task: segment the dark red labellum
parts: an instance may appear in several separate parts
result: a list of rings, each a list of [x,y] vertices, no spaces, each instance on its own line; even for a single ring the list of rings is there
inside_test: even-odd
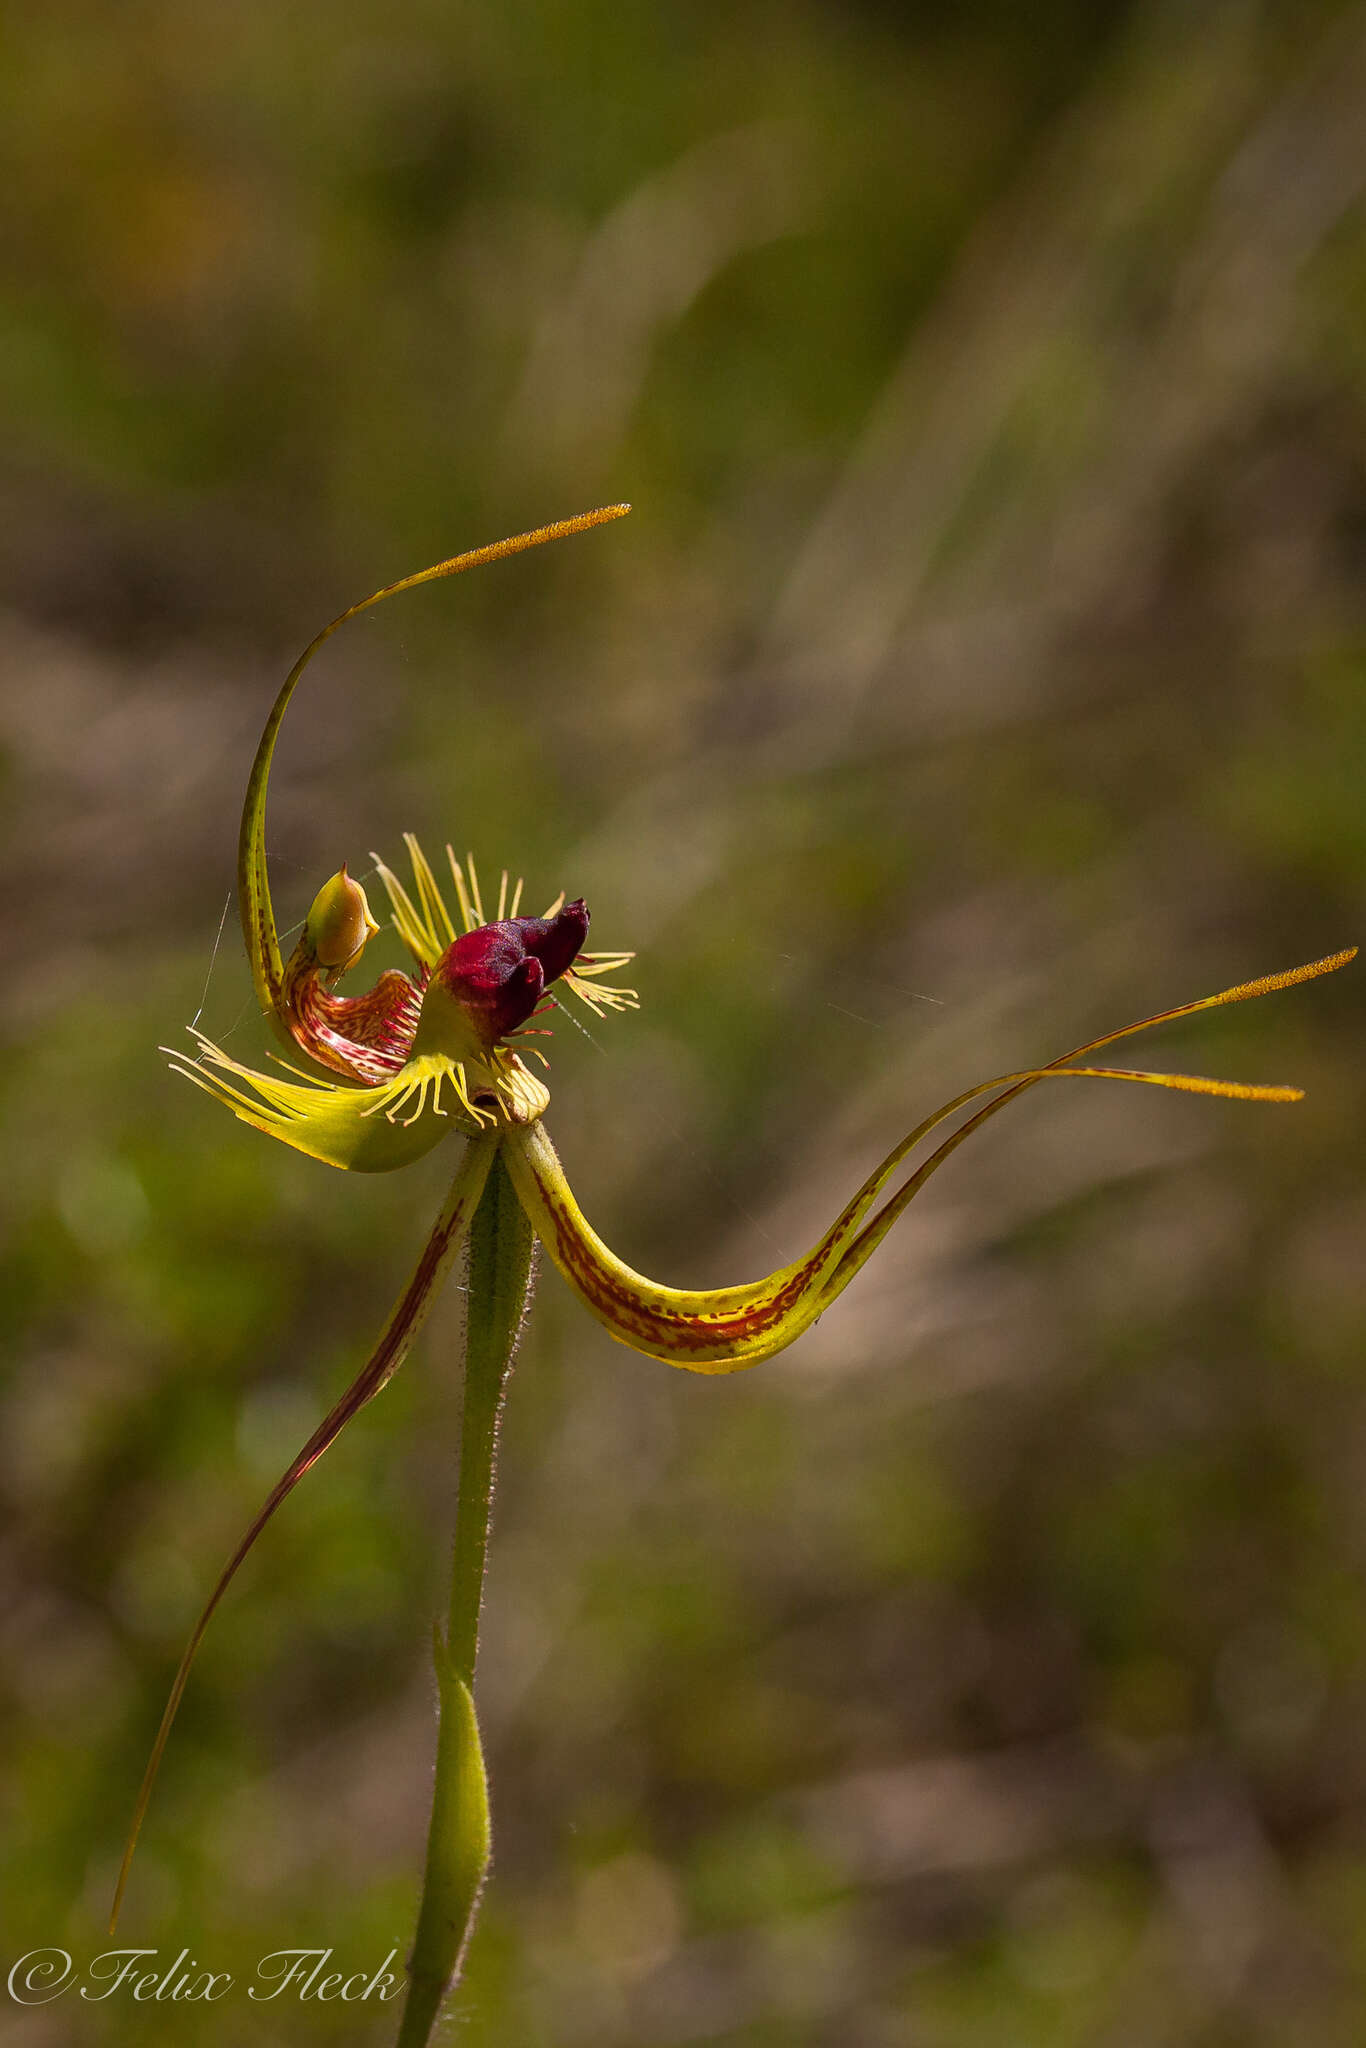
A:
[[[458,1002],[485,1043],[491,1045],[518,1029],[533,1013],[547,985],[570,967],[582,946],[588,928],[589,913],[581,900],[562,909],[554,918],[523,918],[494,921],[461,936],[444,952],[434,974]]]

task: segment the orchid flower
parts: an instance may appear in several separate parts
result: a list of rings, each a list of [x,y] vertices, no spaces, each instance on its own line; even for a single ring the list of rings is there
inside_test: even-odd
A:
[[[256,1130],[337,1169],[377,1173],[401,1168],[444,1143],[456,1152],[450,1190],[409,1282],[365,1365],[272,1490],[215,1586],[179,1669],[138,1804],[133,1841],[195,1650],[226,1587],[272,1513],[345,1425],[401,1365],[455,1259],[497,1161],[527,1221],[572,1290],[615,1339],[650,1357],[693,1372],[719,1375],[753,1367],[795,1341],[842,1294],[932,1174],[970,1133],[1026,1090],[1047,1080],[1108,1079],[1247,1101],[1286,1103],[1300,1099],[1300,1089],[1084,1063],[1101,1048],[1169,1020],[1295,985],[1344,966],[1355,949],[1240,984],[1102,1035],[1042,1066],[1026,1067],[965,1089],[902,1137],[803,1256],[758,1280],[710,1290],[681,1289],[642,1277],[606,1246],[581,1214],[545,1125],[550,1089],[528,1060],[545,1069],[542,1020],[566,995],[598,1014],[636,1008],[636,992],[604,981],[634,956],[586,951],[588,906],[559,893],[540,916],[523,914],[523,885],[502,874],[495,901],[485,903],[474,859],[446,848],[447,884],[410,834],[405,838],[412,883],[375,859],[395,930],[411,961],[406,973],[388,969],[362,994],[338,994],[341,977],[355,973],[378,926],[363,887],[343,866],[317,892],[289,958],[282,953],[264,851],[267,786],[278,732],[301,676],[323,643],[348,619],[395,594],[614,519],[630,508],[614,505],[450,559],[383,589],[343,613],[312,641],[286,679],[266,722],[248,782],[239,843],[238,890],[243,933],[258,1003],[290,1057],[277,1074],[251,1070],[197,1031],[194,1054],[170,1053],[173,1069]],[[980,1104],[891,1192],[894,1177],[920,1143],[970,1105]]]

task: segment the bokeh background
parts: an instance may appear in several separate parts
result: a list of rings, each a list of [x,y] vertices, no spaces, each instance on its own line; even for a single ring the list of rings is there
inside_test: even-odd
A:
[[[294,653],[346,601],[448,552],[612,498],[636,503],[626,524],[408,598],[352,626],[311,673],[280,750],[270,829],[281,917],[299,917],[323,876],[412,830],[590,899],[600,944],[636,946],[641,1015],[556,1036],[552,1126],[588,1214],[644,1270],[681,1283],[743,1278],[797,1254],[900,1132],[958,1089],[1159,1007],[1353,943],[1366,927],[1366,8],[1362,4],[772,0],[302,1],[54,0],[8,14],[0,82],[0,577],[5,856],[0,1615],[4,1965],[38,1944],[94,1957],[132,1793],[187,1626],[264,1489],[362,1359],[438,1206],[445,1162],[353,1181],[266,1143],[172,1080],[155,1049],[195,1018],[242,1058],[264,1049],[228,901],[242,785],[265,708]],[[1142,1059],[1308,1088],[1294,1112],[1104,1088],[1037,1090],[960,1152],[817,1331],[754,1375],[698,1381],[620,1350],[546,1272],[508,1406],[480,1696],[494,1783],[497,1869],[447,2037],[477,2048],[1226,2048],[1348,2048],[1366,2033],[1366,1308],[1362,974],[1167,1030]],[[371,1969],[411,1936],[435,1731],[429,1645],[452,1527],[460,1301],[453,1291],[409,1366],[280,1514],[217,1620],[194,1677],[146,1830],[122,1938],[244,1974],[270,1949],[318,1944]],[[0,2007],[0,2035],[21,2044],[387,2042],[398,2009],[248,2005]]]

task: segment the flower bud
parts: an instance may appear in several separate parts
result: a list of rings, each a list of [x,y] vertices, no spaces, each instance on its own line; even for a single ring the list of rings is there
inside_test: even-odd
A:
[[[364,888],[349,877],[345,865],[324,885],[316,896],[307,916],[306,933],[318,964],[330,973],[341,973],[358,959],[367,941],[380,928],[371,915]]]

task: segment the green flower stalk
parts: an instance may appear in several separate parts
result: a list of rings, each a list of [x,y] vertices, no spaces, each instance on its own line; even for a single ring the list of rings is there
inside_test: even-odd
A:
[[[450,1190],[409,1282],[366,1364],[273,1488],[218,1580],[184,1652],[138,1799],[113,1911],[117,1915],[151,1788],[194,1656],[217,1603],[268,1520],[304,1474],[401,1365],[462,1245],[471,1245],[459,1507],[450,1617],[436,1650],[441,1713],[433,1823],[401,2048],[425,2042],[468,1937],[489,1855],[488,1802],[472,1695],[498,1411],[529,1294],[534,1239],[540,1241],[573,1291],[615,1339],[654,1359],[701,1374],[745,1370],[790,1345],[837,1299],[941,1163],[987,1119],[1039,1082],[1081,1078],[1122,1081],[1247,1101],[1292,1103],[1302,1090],[1087,1063],[1100,1049],[1171,1019],[1290,987],[1346,965],[1356,948],[1238,985],[1103,1035],[1042,1066],[1024,1068],[966,1089],[901,1138],[805,1256],[756,1281],[705,1291],[664,1286],[633,1271],[603,1243],[580,1212],[544,1123],[550,1089],[527,1061],[546,1066],[538,1020],[567,995],[598,1013],[636,1008],[635,991],[605,981],[634,956],[586,951],[589,909],[559,894],[540,916],[522,914],[523,885],[503,874],[488,916],[474,860],[446,848],[447,884],[409,834],[410,886],[377,859],[394,926],[411,962],[408,972],[387,971],[363,994],[337,993],[378,927],[363,889],[342,866],[318,891],[292,954],[281,953],[265,854],[265,804],[275,741],[297,684],[316,651],[347,620],[392,595],[620,517],[630,508],[612,505],[445,561],[377,592],[326,626],[291,670],[268,717],[248,782],[239,843],[238,890],[243,933],[257,998],[289,1056],[280,1075],[250,1070],[196,1031],[194,1055],[170,1053],[174,1069],[255,1129],[338,1169],[392,1171],[445,1143],[456,1152]],[[893,1178],[925,1139],[965,1109],[970,1112],[890,1194]]]

